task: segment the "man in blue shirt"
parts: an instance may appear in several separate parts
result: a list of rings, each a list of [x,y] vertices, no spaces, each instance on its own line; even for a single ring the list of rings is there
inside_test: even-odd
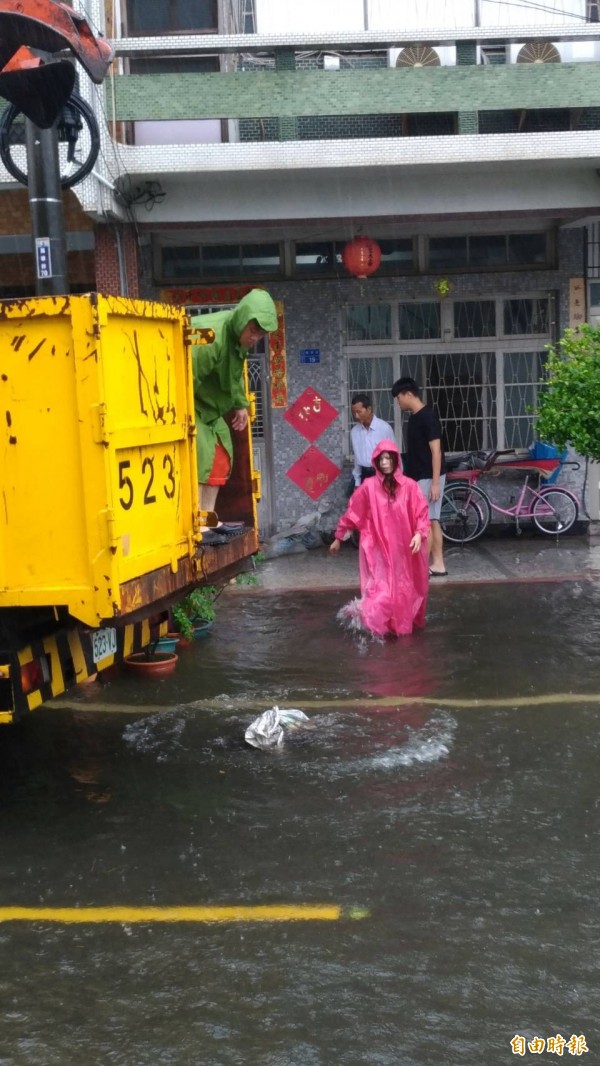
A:
[[[353,395],[351,402],[352,415],[355,423],[351,431],[351,441],[354,457],[354,465],[352,473],[355,488],[359,486],[365,478],[374,475],[375,470],[371,463],[371,456],[376,446],[381,440],[394,440],[394,431],[388,423],[376,416],[373,412],[372,398],[366,393],[361,392]]]

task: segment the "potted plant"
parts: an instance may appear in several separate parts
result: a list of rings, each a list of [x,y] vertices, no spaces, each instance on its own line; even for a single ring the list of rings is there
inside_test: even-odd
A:
[[[157,640],[156,649],[159,652],[175,652],[180,642],[180,634],[177,632],[168,632]]]
[[[216,614],[214,603],[221,590],[209,585],[194,589],[172,608],[173,623],[183,639],[187,641],[203,636],[211,630]]]
[[[143,651],[131,654],[124,659],[125,667],[139,675],[149,675],[154,677],[169,675],[174,671],[177,663],[178,657],[174,650],[161,650],[159,638],[149,643]]]

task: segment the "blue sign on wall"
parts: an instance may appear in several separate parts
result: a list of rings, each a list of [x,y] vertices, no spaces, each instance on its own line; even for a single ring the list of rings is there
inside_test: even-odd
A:
[[[51,247],[49,238],[36,238],[35,243],[37,278],[40,279],[52,277]]]
[[[309,349],[301,349],[299,355],[299,364],[320,364],[320,349],[316,348],[311,348]]]

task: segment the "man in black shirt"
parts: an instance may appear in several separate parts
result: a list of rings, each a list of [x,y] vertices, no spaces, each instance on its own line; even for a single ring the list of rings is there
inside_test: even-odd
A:
[[[392,394],[401,410],[410,413],[407,430],[407,448],[404,465],[404,473],[418,482],[428,502],[431,525],[429,544],[431,560],[429,573],[431,577],[447,576],[443,554],[443,541],[440,523],[441,505],[445,482],[445,464],[441,438],[441,429],[439,421],[433,410],[422,401],[419,386],[410,378],[401,378],[392,386]]]

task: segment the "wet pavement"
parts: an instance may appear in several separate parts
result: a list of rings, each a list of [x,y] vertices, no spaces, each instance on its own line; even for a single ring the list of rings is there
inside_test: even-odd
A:
[[[337,561],[318,551],[261,564],[257,584],[225,591],[211,635],[183,650],[174,676],[146,684],[123,672],[104,684],[91,684],[39,710],[22,727],[0,734],[1,829],[0,912],[1,974],[0,1066],[469,1066],[514,1062],[512,1041],[574,1040],[562,1057],[596,1059],[600,1048],[598,972],[598,758],[600,754],[600,594],[596,548],[580,537],[557,545],[531,537],[518,543],[484,542],[447,559],[452,576],[433,587],[426,629],[400,640],[360,641],[338,626],[337,612],[356,586],[357,553],[348,547]],[[304,709],[311,722],[276,752],[258,752],[244,744],[244,729],[258,713],[273,704]],[[54,908],[122,908],[111,921],[96,909],[96,921],[65,922]],[[273,918],[280,907],[324,906],[320,917]],[[524,1059],[554,1064],[558,1054],[525,1045]],[[5,921],[10,907],[36,908],[17,921]],[[259,912],[219,912],[230,906],[267,908]],[[166,921],[160,908],[189,907]]]
[[[511,530],[504,535],[489,536],[463,547],[446,544],[444,551],[448,578],[435,579],[431,586],[459,582],[482,582],[586,578],[595,579],[600,577],[600,537],[591,538],[586,534],[551,538],[527,531],[517,538]],[[337,558],[331,557],[325,548],[312,550],[268,560],[258,566],[258,588],[270,591],[298,588],[328,589],[333,588],[358,588],[358,552],[348,541]]]

